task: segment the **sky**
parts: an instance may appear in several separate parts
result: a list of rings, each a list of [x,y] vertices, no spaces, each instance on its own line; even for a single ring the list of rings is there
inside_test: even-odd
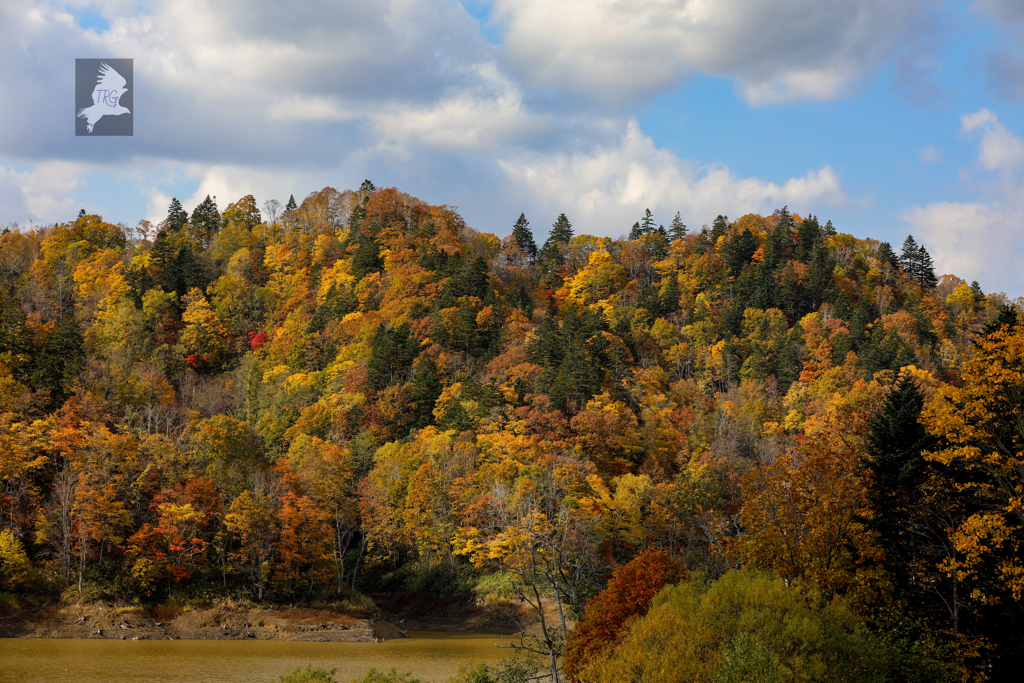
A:
[[[306,2],[185,0],[0,0],[0,225],[69,221],[82,209],[128,225],[165,218],[172,196],[190,210],[209,193],[222,209],[245,194],[286,202],[326,187],[356,189],[364,179],[400,189],[430,203],[455,205],[471,227],[505,237],[522,211],[541,242],[559,213],[566,212],[577,233],[621,237],[648,207],[666,226],[677,211],[692,230],[716,218],[779,209],[832,221],[838,231],[900,245],[909,233],[929,249],[939,274],[951,273],[1012,298],[1024,295],[1024,5],[1020,0],[493,0],[311,0]],[[133,137],[75,137],[73,105],[75,58],[133,58]]]

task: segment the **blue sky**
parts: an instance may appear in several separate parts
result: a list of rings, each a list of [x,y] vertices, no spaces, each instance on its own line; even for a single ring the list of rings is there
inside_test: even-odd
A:
[[[1017,0],[588,0],[387,0],[343,3],[319,0],[290,5],[265,0],[219,3],[208,0],[4,1],[0,12],[0,217],[0,224],[70,220],[81,207],[127,225],[161,218],[172,195],[191,208],[209,192],[222,206],[250,192],[262,201],[304,196],[323,187],[354,188],[366,177],[380,186],[394,185],[429,202],[457,205],[471,227],[505,236],[522,211],[542,239],[559,212],[566,212],[578,232],[619,236],[649,207],[664,224],[678,211],[692,228],[712,221],[717,214],[765,213],[781,206],[831,219],[840,231],[900,243],[909,232],[932,251],[938,269],[1014,297],[1024,294],[1024,106],[1024,4]],[[71,106],[75,57],[129,57],[135,59],[135,135],[131,138],[74,138]]]

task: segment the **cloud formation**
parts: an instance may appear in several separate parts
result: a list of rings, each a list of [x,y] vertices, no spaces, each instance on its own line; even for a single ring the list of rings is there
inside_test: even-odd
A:
[[[940,202],[914,207],[905,212],[904,219],[911,230],[935,255],[936,273],[952,273],[968,280],[976,279],[990,287],[1001,288],[1012,297],[1024,295],[1024,276],[1020,267],[1024,254],[1024,245],[1019,234],[1024,222],[1024,138],[1000,123],[995,114],[986,108],[960,116],[962,134],[978,138],[978,149],[975,165],[981,173],[981,188],[986,201],[968,202]],[[1000,257],[993,257],[996,249]]]
[[[750,104],[759,105],[802,100],[828,100],[846,94],[906,44],[925,20],[923,9],[928,3],[910,0],[788,0],[769,3],[755,0],[593,0],[495,0],[494,17],[505,29],[502,52],[525,83],[567,90],[592,99],[613,102],[628,98],[642,98],[674,86],[687,77],[701,72],[734,80],[738,91]]]
[[[542,155],[526,154],[498,162],[511,181],[538,196],[549,213],[566,212],[583,232],[613,236],[627,233],[631,225],[650,207],[658,220],[666,224],[678,210],[686,222],[698,225],[721,212],[737,217],[750,212],[768,212],[789,204],[794,211],[816,210],[820,206],[842,206],[848,199],[837,174],[828,166],[779,184],[755,178],[738,178],[724,165],[706,167],[681,159],[667,150],[657,148],[652,139],[644,134],[635,120],[631,120],[623,136],[616,144],[582,153]]]

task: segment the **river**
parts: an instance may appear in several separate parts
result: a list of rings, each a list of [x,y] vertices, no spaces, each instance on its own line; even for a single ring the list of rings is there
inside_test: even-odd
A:
[[[470,660],[493,662],[509,655],[510,651],[494,647],[507,642],[506,637],[497,635],[409,631],[409,638],[376,643],[321,643],[286,641],[142,641],[58,639],[0,639],[0,681],[63,683],[277,683],[279,677],[307,664],[337,669],[336,679],[344,683],[362,675],[372,667],[382,671],[394,667],[400,672],[411,672],[425,683],[443,682],[458,671],[460,662]]]

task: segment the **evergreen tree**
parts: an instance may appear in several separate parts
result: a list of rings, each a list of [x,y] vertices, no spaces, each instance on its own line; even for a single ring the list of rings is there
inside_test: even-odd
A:
[[[1019,316],[1017,307],[1012,304],[997,304],[996,315],[983,329],[983,335],[989,335],[1005,326],[1011,328],[1016,327],[1019,321]]]
[[[183,208],[181,204],[176,198],[173,198],[169,206],[168,213],[165,223],[168,230],[177,231],[181,229],[188,220],[188,214]]]
[[[193,231],[201,241],[204,247],[208,246],[214,235],[218,233],[221,228],[221,217],[215,201],[209,195],[195,208],[189,221]]]
[[[821,229],[816,217],[810,216],[803,220],[797,230],[797,244],[794,252],[794,256],[799,262],[808,263],[815,253],[815,249],[821,237]]]
[[[364,179],[359,188],[359,192],[368,193],[373,193],[376,189],[374,183],[368,179]]]
[[[678,275],[675,271],[671,271],[668,275],[664,286],[661,293],[661,309],[667,316],[679,310],[680,289],[678,282]]]
[[[380,251],[379,246],[375,240],[369,237],[364,237],[360,236],[357,249],[352,259],[351,270],[354,277],[361,279],[367,275],[374,272],[382,272],[384,265],[383,260],[380,255]]]
[[[179,280],[176,268],[177,251],[171,241],[166,230],[160,230],[150,251],[150,262],[154,270],[153,277],[155,284],[161,287],[164,291],[171,292],[179,291]]]
[[[412,399],[416,405],[413,423],[413,428],[424,428],[433,422],[433,410],[437,400],[440,396],[443,388],[438,378],[438,369],[434,360],[428,355],[424,354],[415,367],[411,392]]]
[[[681,239],[686,236],[688,232],[687,227],[681,220],[680,212],[677,212],[671,222],[668,234],[669,238],[673,241],[679,239]]]
[[[927,465],[923,453],[935,448],[937,442],[919,421],[925,398],[914,379],[906,374],[902,375],[886,396],[882,406],[870,423],[867,436],[869,457],[865,461],[865,468],[871,472],[869,497],[875,513],[870,521],[886,544],[887,565],[895,577],[907,577],[905,564],[913,553],[910,546],[913,542],[910,520],[918,489],[924,478]]]
[[[521,213],[513,228],[512,234],[515,239],[518,246],[530,259],[532,263],[536,261],[538,249],[531,230],[529,228],[529,223],[525,217],[525,213]]]
[[[291,194],[287,203],[284,209],[286,213],[297,209],[297,205],[293,194]]]
[[[76,377],[85,367],[84,340],[73,312],[69,311],[62,316],[46,340],[40,353],[34,360],[30,381],[35,389],[49,391],[51,405],[55,407],[62,406],[69,396]]]
[[[370,388],[379,391],[400,380],[405,372],[410,368],[418,350],[418,346],[414,337],[411,337],[409,323],[404,323],[393,329],[385,322],[377,327],[371,340],[370,357],[367,367],[367,384]]]
[[[650,235],[654,230],[654,226],[655,222],[653,218],[653,215],[649,208],[647,208],[643,217],[640,222],[640,228],[643,235]]]
[[[903,270],[916,279],[916,274],[918,270],[918,261],[920,254],[918,244],[912,235],[908,235],[903,243],[900,261],[900,265]]]
[[[713,243],[717,243],[718,239],[725,234],[728,226],[728,218],[724,215],[718,215],[712,224],[711,237]]]
[[[463,281],[461,289],[461,294],[468,296],[472,296],[484,299],[490,291],[489,272],[487,260],[482,256],[478,256],[472,261],[468,263],[465,271],[462,275]]]
[[[975,280],[976,281],[972,281],[970,286],[973,294],[977,303],[980,303],[984,301],[986,297],[980,286],[979,282]]]
[[[173,265],[175,291],[179,294],[179,300],[193,288],[205,289],[206,282],[202,267],[190,246],[186,243],[177,252]]]
[[[643,233],[639,221],[634,223],[630,231],[629,236],[629,241],[634,241],[640,239],[643,235]]]
[[[927,289],[933,289],[937,284],[937,279],[934,273],[933,263],[930,255],[924,245],[920,245],[918,249],[918,260],[917,270],[915,274],[915,279],[922,288]]]
[[[877,251],[877,256],[881,264],[888,263],[897,269],[900,265],[899,259],[888,242],[881,242]]]
[[[567,245],[572,238],[574,233],[571,224],[567,218],[565,213],[561,213],[556,220],[552,227],[548,241],[551,241]]]
[[[82,208],[79,213],[77,217],[79,218],[83,218],[87,215],[84,208]]]

